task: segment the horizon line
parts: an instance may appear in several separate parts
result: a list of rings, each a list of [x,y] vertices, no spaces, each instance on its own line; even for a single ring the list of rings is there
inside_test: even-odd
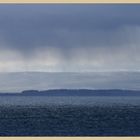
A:
[[[98,73],[103,72],[140,72],[140,70],[104,70],[100,71],[102,70],[99,70],[95,71],[0,71],[0,73],[95,73],[98,72],[96,73],[100,72]]]
[[[57,88],[55,89],[47,89],[43,90],[33,89],[27,89],[20,91],[16,92],[12,91],[13,92],[7,92],[9,91],[6,92],[2,91],[4,92],[0,91],[0,94],[24,94],[24,92],[36,92],[37,93],[45,91],[47,92],[48,91],[63,91],[61,90],[68,91],[78,91],[82,90],[91,91],[130,91],[134,92],[132,91],[136,92],[140,92],[140,90],[136,89],[122,89],[124,88],[120,89],[112,88],[96,89],[92,88],[94,89],[90,88],[80,88],[82,89],[78,88],[73,89],[63,88],[58,88],[60,89]]]

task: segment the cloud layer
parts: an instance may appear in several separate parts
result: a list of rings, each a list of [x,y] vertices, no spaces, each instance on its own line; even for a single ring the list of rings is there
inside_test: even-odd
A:
[[[78,4],[74,5],[69,5],[65,4],[61,5],[50,5],[52,4],[37,5],[29,4],[31,5],[18,4],[12,5],[0,5],[0,71],[38,71],[57,72],[61,71],[64,72],[74,71],[72,72],[91,71],[118,71],[122,70],[133,71],[140,71],[140,58],[139,54],[140,50],[139,43],[140,45],[140,18],[139,20],[140,5],[126,5],[128,4],[120,5],[95,4],[87,5],[89,4],[81,5]]]

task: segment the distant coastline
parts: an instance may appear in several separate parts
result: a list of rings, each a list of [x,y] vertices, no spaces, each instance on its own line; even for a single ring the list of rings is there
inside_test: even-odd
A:
[[[21,92],[11,93],[0,93],[0,96],[140,96],[140,91],[138,90],[130,90],[114,89],[100,89],[96,90],[88,89],[51,89],[49,90],[41,90],[43,91],[35,90],[25,90]]]

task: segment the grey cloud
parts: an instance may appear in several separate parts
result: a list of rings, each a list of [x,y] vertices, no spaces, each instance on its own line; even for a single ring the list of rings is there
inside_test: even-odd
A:
[[[39,70],[43,67],[47,70],[48,66],[48,62],[53,67],[58,70],[59,69],[66,71],[74,71],[78,69],[90,71],[105,69],[115,69],[117,70],[122,69],[137,70],[140,68],[139,63],[140,59],[139,55],[140,31],[140,20],[139,15],[140,9],[140,5],[134,5],[136,4],[129,5],[125,4],[121,5],[101,4],[82,5],[78,4],[73,5],[73,4],[68,5],[66,4],[46,4],[42,5],[42,4],[37,5],[33,4],[26,5],[22,4],[4,5],[4,4],[0,6],[0,54],[3,54],[4,51],[6,55],[2,55],[5,59],[1,57],[0,60],[1,63],[0,68],[0,72],[3,67],[8,68],[9,66],[12,70],[16,71],[15,65],[19,65],[19,69],[27,70],[25,69],[29,66],[32,70],[40,69]],[[7,51],[11,51],[10,56]]]
[[[99,5],[95,4],[91,5],[49,5],[20,5],[0,5],[0,27],[1,33],[9,44],[9,46],[13,47],[18,48],[22,51],[32,49],[36,47],[45,46],[57,46],[60,48],[69,48],[73,46],[76,47],[83,45],[86,46],[91,46],[93,47],[97,45],[103,44],[106,46],[110,45],[107,43],[110,42],[110,38],[114,39],[112,36],[116,33],[118,29],[124,26],[138,26],[140,23],[139,16],[138,14],[140,10],[140,5]]]

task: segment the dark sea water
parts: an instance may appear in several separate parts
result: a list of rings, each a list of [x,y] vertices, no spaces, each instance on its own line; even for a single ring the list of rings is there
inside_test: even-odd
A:
[[[52,97],[42,96],[9,96],[10,97],[0,96],[0,135],[3,136],[140,136],[140,97],[127,97],[95,96],[90,97],[90,96],[85,97],[59,96]]]

